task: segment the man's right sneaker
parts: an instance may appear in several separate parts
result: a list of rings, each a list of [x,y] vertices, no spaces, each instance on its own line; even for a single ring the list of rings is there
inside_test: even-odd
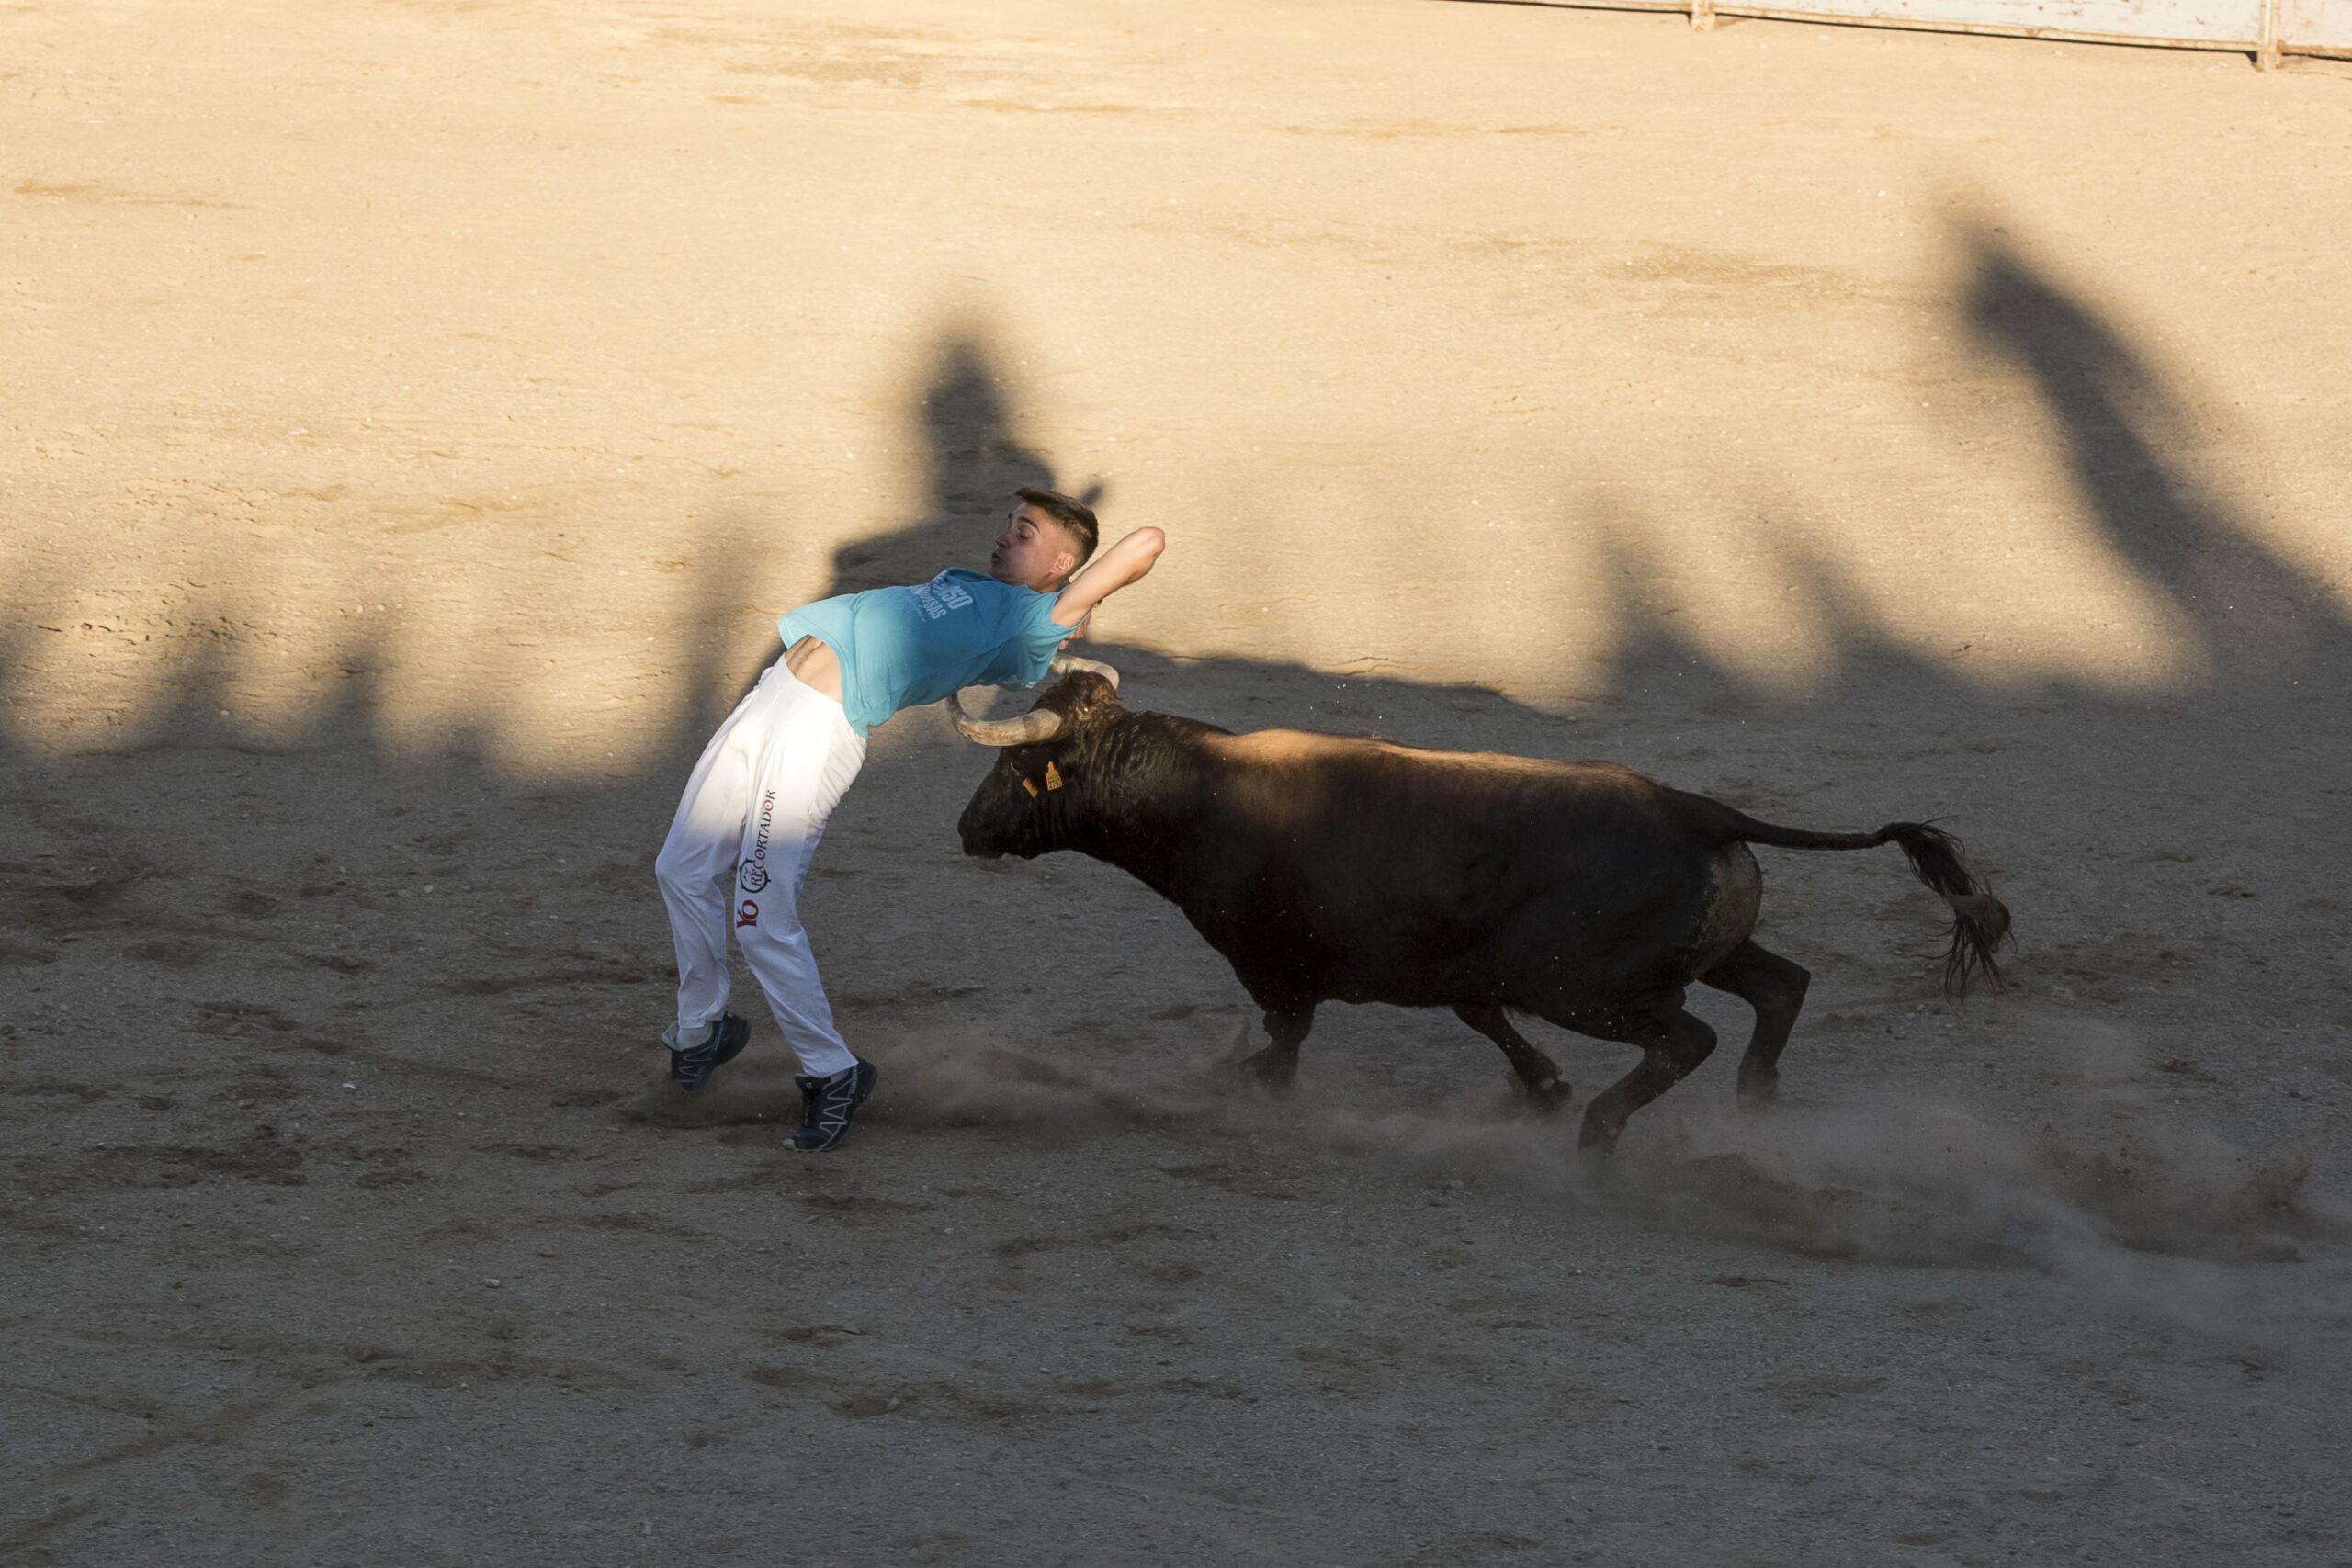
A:
[[[707,1037],[695,1046],[680,1049],[678,1027],[674,1022],[664,1031],[663,1041],[673,1053],[668,1077],[688,1092],[699,1091],[707,1084],[718,1066],[730,1061],[743,1050],[749,1040],[749,1021],[731,1014],[725,1014],[713,1024],[706,1025]]]
[[[879,1074],[874,1063],[857,1058],[852,1066],[823,1077],[797,1074],[795,1081],[804,1098],[802,1127],[786,1139],[786,1146],[802,1152],[822,1152],[835,1147],[845,1134],[853,1112],[872,1092]]]

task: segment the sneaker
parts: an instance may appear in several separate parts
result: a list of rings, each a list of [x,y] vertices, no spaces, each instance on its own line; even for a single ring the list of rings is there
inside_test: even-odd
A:
[[[803,1096],[803,1118],[800,1129],[786,1140],[786,1146],[803,1152],[821,1152],[833,1148],[846,1134],[853,1111],[871,1095],[879,1074],[875,1064],[860,1059],[849,1067],[825,1077],[797,1074],[795,1080]]]
[[[668,1077],[689,1093],[705,1088],[718,1066],[734,1059],[745,1047],[750,1034],[748,1021],[732,1014],[725,1014],[714,1024],[707,1025],[707,1037],[693,1047],[680,1048],[678,1028],[674,1022],[664,1031],[663,1041],[673,1053]]]

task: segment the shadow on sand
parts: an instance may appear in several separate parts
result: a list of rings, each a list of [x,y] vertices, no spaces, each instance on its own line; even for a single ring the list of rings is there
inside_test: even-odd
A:
[[[553,1093],[644,1069],[609,1043],[641,1038],[664,1013],[668,947],[648,870],[681,781],[716,716],[757,671],[729,664],[705,642],[675,679],[673,725],[639,771],[594,784],[522,785],[485,762],[485,736],[452,735],[434,766],[388,756],[378,738],[385,656],[362,643],[332,672],[341,698],[308,732],[258,744],[223,730],[226,661],[204,645],[154,673],[164,698],[138,747],[62,758],[19,730],[1,761],[13,815],[0,891],[0,952],[31,1015],[99,994],[123,964],[151,974],[156,998],[146,1031],[194,1045],[257,1034],[363,1053],[461,1082],[535,1083]],[[2118,813],[2168,801],[2174,833],[2209,829],[2339,786],[2341,762],[2323,732],[2282,741],[2263,703],[2292,681],[2312,705],[2343,702],[2348,626],[2340,611],[2165,455],[2180,447],[2189,417],[2125,336],[1977,223],[1962,230],[1973,271],[1961,316],[1976,353],[2025,372],[2061,436],[2085,514],[2146,587],[2197,628],[2207,678],[2156,702],[2055,684],[2029,696],[1990,695],[1942,663],[1874,638],[1858,616],[1837,625],[1835,677],[1802,701],[1761,695],[1636,604],[1619,627],[1612,670],[1589,710],[1567,719],[1482,689],[1350,677],[1269,660],[1180,659],[1136,649],[1102,650],[1131,674],[1130,701],[1232,726],[1376,729],[1411,742],[1614,758],[1757,811],[1833,829],[1958,809],[1998,872],[2074,852],[2044,842],[2019,802],[2105,791]],[[985,556],[992,516],[1013,487],[1058,479],[1022,435],[989,343],[967,333],[942,340],[913,418],[924,435],[925,505],[907,525],[840,549],[828,593],[913,580]],[[903,816],[856,825],[903,847],[908,873],[954,854],[953,811],[987,761],[935,749],[878,759],[858,788]],[[978,987],[1030,885],[1004,883],[1002,912],[923,949],[915,992],[885,1003],[1035,1011],[1038,989]],[[922,895],[893,874],[828,886],[832,910],[885,930],[892,905]],[[487,911],[441,918],[408,879],[492,889]],[[829,981],[845,998],[878,993],[860,951],[829,953]],[[725,612],[726,540],[711,541],[696,588],[709,617]],[[2029,945],[2056,931],[2033,886],[2009,887]],[[549,1035],[564,1042],[552,1055],[484,1053],[481,1040]],[[29,1081],[64,1070],[25,1035],[12,1073]],[[2234,766],[2215,777],[2212,747],[2177,744],[2189,731],[2234,736]],[[2088,716],[2128,739],[2095,756],[2075,743]],[[345,993],[323,1017],[312,991],[323,967]],[[476,971],[451,981],[443,945],[460,942]],[[14,606],[1,655],[38,635]],[[1826,795],[1793,787],[1826,771],[1844,777]],[[2005,758],[1962,741],[1997,728]],[[1189,944],[1180,927],[1151,927],[1151,941]],[[181,802],[234,801],[208,818]]]

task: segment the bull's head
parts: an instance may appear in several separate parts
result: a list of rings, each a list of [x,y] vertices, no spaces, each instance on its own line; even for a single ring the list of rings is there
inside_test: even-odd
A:
[[[990,721],[970,718],[956,703],[953,716],[956,729],[969,739],[1000,749],[996,762],[973,795],[957,822],[963,848],[968,855],[993,859],[1009,853],[1025,858],[1075,846],[1072,833],[1081,827],[1094,765],[1092,742],[1123,711],[1117,696],[1117,672],[1107,665],[1065,657],[1055,661],[1064,677],[1045,692],[1031,712],[1011,720]]]

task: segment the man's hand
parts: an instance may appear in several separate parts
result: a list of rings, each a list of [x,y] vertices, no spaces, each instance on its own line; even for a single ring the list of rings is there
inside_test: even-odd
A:
[[[1159,527],[1146,526],[1127,534],[1078,573],[1061,592],[1051,618],[1064,626],[1078,627],[1093,608],[1114,592],[1148,574],[1165,547],[1165,535]]]

